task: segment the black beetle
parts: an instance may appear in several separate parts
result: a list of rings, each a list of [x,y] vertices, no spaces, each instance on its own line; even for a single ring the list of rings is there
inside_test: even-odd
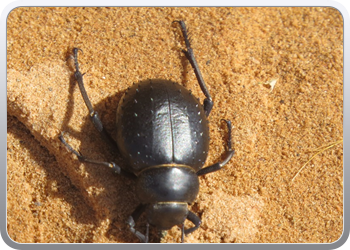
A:
[[[116,122],[117,138],[116,143],[104,128],[86,93],[83,82],[83,75],[79,70],[77,55],[79,49],[74,48],[75,77],[86,105],[89,110],[91,120],[104,139],[128,162],[128,169],[123,169],[112,162],[102,162],[89,159],[79,153],[66,143],[61,134],[59,138],[68,149],[77,156],[81,162],[86,162],[110,167],[117,173],[136,179],[136,191],[141,203],[128,219],[127,223],[131,232],[137,236],[142,242],[148,242],[149,236],[149,224],[166,231],[176,225],[182,225],[182,243],[185,235],[194,231],[201,225],[201,220],[195,214],[188,210],[188,205],[194,201],[199,191],[199,176],[219,170],[232,158],[234,151],[231,146],[231,122],[226,120],[229,135],[227,149],[223,161],[204,168],[202,168],[207,158],[209,146],[209,130],[207,118],[213,106],[213,102],[202,77],[189,42],[186,27],[184,21],[174,21],[179,23],[183,34],[187,50],[182,50],[192,66],[202,91],[206,97],[202,105],[187,89],[177,83],[162,79],[146,80],[134,85],[126,91],[119,104]],[[140,215],[145,212],[147,221],[145,235],[135,229],[135,224]],[[194,225],[194,227],[184,230],[184,222],[188,218]]]

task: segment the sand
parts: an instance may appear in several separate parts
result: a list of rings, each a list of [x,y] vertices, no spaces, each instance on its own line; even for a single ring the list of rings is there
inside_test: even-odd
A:
[[[128,230],[125,221],[138,204],[133,181],[113,174],[110,169],[80,163],[59,141],[58,137],[63,130],[68,143],[85,155],[97,160],[120,162],[118,158],[103,141],[89,120],[88,113],[78,88],[74,83],[71,56],[73,46],[82,49],[79,58],[87,92],[107,130],[114,136],[115,112],[122,94],[132,83],[151,78],[168,79],[182,84],[203,101],[204,96],[199,87],[192,69],[181,51],[184,47],[180,29],[172,20],[184,20],[190,30],[192,45],[198,63],[214,102],[214,107],[210,115],[210,148],[206,166],[221,160],[225,150],[226,128],[222,119],[230,119],[233,125],[232,136],[236,153],[224,169],[200,178],[200,193],[190,209],[202,219],[202,227],[184,239],[188,243],[238,243],[242,242],[255,243],[324,243],[335,242],[341,236],[343,228],[343,149],[342,145],[343,125],[343,20],[341,14],[334,8],[149,8],[16,8],[8,15],[7,26],[7,109],[8,113],[7,150],[7,232],[13,241],[22,243],[87,242],[110,243],[139,242]],[[179,227],[175,227],[160,239],[155,228],[151,230],[151,242],[179,242],[181,234]],[[144,218],[137,225],[141,231],[145,229]]]

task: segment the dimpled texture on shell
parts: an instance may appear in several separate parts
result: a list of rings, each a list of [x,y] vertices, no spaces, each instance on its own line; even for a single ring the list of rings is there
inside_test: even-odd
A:
[[[117,114],[117,142],[119,150],[123,157],[127,162],[133,173],[138,174],[138,172],[150,166],[165,164],[182,164],[190,166],[197,172],[204,164],[208,155],[209,141],[209,135],[208,122],[202,105],[197,98],[192,95],[187,89],[177,83],[166,80],[146,80],[132,86],[126,91],[119,104]]]

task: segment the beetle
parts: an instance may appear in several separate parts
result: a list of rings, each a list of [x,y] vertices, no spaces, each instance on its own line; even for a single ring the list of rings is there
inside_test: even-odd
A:
[[[234,156],[231,139],[231,124],[230,120],[225,120],[228,128],[228,136],[227,147],[222,161],[203,168],[208,154],[209,146],[209,128],[207,119],[213,107],[213,102],[203,79],[192,50],[184,21],[173,21],[179,23],[187,50],[182,50],[193,69],[200,87],[205,96],[203,103],[193,96],[191,92],[176,82],[160,79],[148,79],[135,84],[125,92],[118,105],[116,121],[117,140],[113,140],[109,133],[105,130],[97,113],[93,108],[85,89],[83,81],[83,74],[79,71],[78,54],[79,49],[73,48],[75,71],[74,76],[89,112],[91,121],[100,133],[102,137],[127,162],[127,168],[122,168],[113,162],[103,162],[90,159],[82,155],[72,148],[64,139],[62,134],[58,137],[71,153],[75,154],[80,161],[110,167],[117,174],[127,176],[136,180],[136,190],[140,203],[134,211],[128,218],[126,223],[130,231],[142,242],[149,242],[149,225],[155,226],[158,230],[168,230],[176,225],[181,225],[181,242],[185,241],[184,236],[196,230],[201,224],[201,219],[187,208],[196,198],[199,191],[199,176],[219,170]],[[144,212],[146,216],[146,233],[144,234],[135,229],[136,222]],[[183,228],[186,219],[192,222],[194,226],[187,229]]]

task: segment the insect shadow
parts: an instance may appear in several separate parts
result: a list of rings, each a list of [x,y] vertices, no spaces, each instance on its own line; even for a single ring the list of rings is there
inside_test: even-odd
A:
[[[109,168],[88,163],[81,163],[72,153],[71,158],[71,166],[78,168],[82,165],[86,172],[84,180],[80,180],[80,189],[86,199],[86,203],[90,205],[94,211],[97,224],[97,228],[104,221],[108,219],[110,223],[105,236],[109,239],[121,242],[139,242],[132,235],[127,228],[126,221],[131,212],[138,205],[134,190],[134,181],[122,176],[117,175]],[[80,141],[80,146],[75,149],[83,155],[87,155],[91,158],[100,161],[115,162],[122,167],[126,169],[126,165],[121,157],[105,142],[92,123],[87,109],[85,114],[78,119],[83,123],[81,131],[77,131],[70,127],[69,123],[74,112],[75,103],[83,102],[81,95],[73,96],[73,92],[78,88],[72,70],[72,75],[69,87],[69,100],[66,107],[67,111],[64,118],[62,128],[65,138],[73,138]],[[105,128],[115,140],[116,136],[115,123],[118,104],[125,90],[123,90],[101,100],[97,103],[93,103],[94,108],[98,113]]]

